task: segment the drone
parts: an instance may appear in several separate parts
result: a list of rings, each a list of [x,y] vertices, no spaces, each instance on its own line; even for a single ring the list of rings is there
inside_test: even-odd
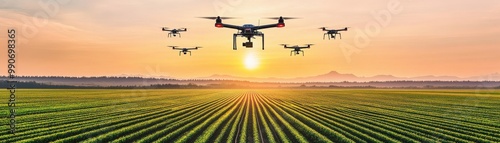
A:
[[[222,17],[218,16],[216,17],[200,17],[200,18],[216,20],[215,27],[220,28],[226,28],[237,29],[239,33],[234,33],[233,36],[233,50],[237,50],[236,41],[236,37],[240,36],[248,39],[248,42],[243,42],[243,46],[247,48],[252,48],[253,46],[253,42],[252,44],[251,38],[256,38],[254,37],[258,36],[262,37],[262,50],[264,50],[264,33],[263,33],[257,30],[263,29],[270,28],[278,27],[277,28],[285,27],[284,19],[285,20],[290,19],[294,19],[296,18],[288,17],[271,17],[267,19],[274,19],[279,21],[275,24],[271,24],[255,26],[251,24],[245,24],[242,26],[233,25],[229,24],[222,23],[223,18],[224,19],[234,19],[231,17]]]
[[[326,27],[322,27],[318,29],[322,29],[323,31],[327,31],[325,34],[324,32],[323,39],[325,39],[325,36],[328,35],[330,36],[328,37],[330,41],[330,38],[336,39],[336,35],[339,35],[341,40],[342,38],[341,33],[338,32],[343,31],[347,31],[349,27],[346,27],[342,29],[326,29]]]
[[[186,32],[187,30],[187,28],[171,29],[166,28],[168,27],[164,27],[163,26],[162,31],[168,31],[169,33],[168,32],[168,37],[174,36],[175,38],[177,35],[178,34],[180,38],[181,36],[180,32]]]
[[[300,54],[301,51],[302,53],[303,57],[304,55],[304,51],[302,49],[310,48],[310,47],[315,44],[306,44],[306,46],[300,46],[296,45],[292,46],[288,46],[287,44],[280,44],[285,47],[283,48],[293,49],[290,54],[291,57],[293,52],[295,56]]]
[[[196,50],[200,48],[203,48],[201,47],[187,48],[176,48],[179,46],[170,46],[168,47],[172,47],[173,50],[182,50],[180,51],[179,51],[179,55],[180,57],[182,52],[185,56],[188,52],[189,53],[191,57],[191,51],[189,50]]]

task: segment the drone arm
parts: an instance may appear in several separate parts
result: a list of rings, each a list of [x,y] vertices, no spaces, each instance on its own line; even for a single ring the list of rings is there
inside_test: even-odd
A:
[[[222,27],[234,29],[241,30],[243,29],[243,27],[235,25],[221,23],[222,25]]]
[[[269,24],[267,25],[255,26],[254,29],[256,30],[269,28],[278,27],[278,24]]]

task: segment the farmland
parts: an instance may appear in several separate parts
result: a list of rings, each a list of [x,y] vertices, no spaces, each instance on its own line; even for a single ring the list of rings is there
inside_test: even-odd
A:
[[[0,131],[0,141],[5,142],[172,142],[371,142],[500,142],[500,91],[490,90],[410,90],[388,89],[299,89],[295,90],[275,89],[252,90],[248,89],[237,89],[145,90],[76,90],[44,90],[26,89],[17,91],[16,118],[17,133],[13,135],[8,133],[9,128],[7,106],[0,107],[2,117]]]

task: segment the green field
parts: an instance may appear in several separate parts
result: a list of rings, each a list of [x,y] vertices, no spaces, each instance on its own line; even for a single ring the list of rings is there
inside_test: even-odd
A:
[[[17,90],[17,133],[13,135],[8,133],[8,108],[6,104],[0,107],[2,119],[0,142],[137,142],[298,142],[466,142],[500,142],[500,91],[490,90],[397,90],[387,89],[359,90],[353,89],[311,90],[260,90],[252,89],[240,90],[194,89],[190,90]],[[8,100],[6,91],[4,101]]]

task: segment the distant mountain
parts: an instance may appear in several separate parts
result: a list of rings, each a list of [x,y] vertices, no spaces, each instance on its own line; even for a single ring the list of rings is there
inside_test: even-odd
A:
[[[479,76],[470,77],[470,79],[473,79],[481,81],[487,80],[490,81],[500,81],[500,73],[496,73],[487,75]]]
[[[436,80],[447,81],[460,80],[464,80],[464,78],[460,78],[455,76],[421,76],[417,77],[409,78],[411,80],[423,80],[427,81]]]
[[[264,78],[242,77],[227,75],[215,75],[207,77],[188,79],[165,78],[153,77],[144,77],[128,75],[126,77],[122,76],[77,77],[53,76],[19,76],[14,79],[20,83],[18,87],[29,88],[56,88],[93,87],[105,87],[128,88],[145,87],[170,88],[182,85],[188,85],[185,87],[179,87],[177,88],[196,87],[201,86],[215,88],[246,88],[250,87],[255,88],[297,87],[356,87],[367,88],[365,87],[376,88],[500,88],[500,74],[497,73],[483,76],[475,76],[466,78],[462,78],[453,76],[435,76],[403,77],[397,77],[390,75],[379,75],[367,77],[363,77],[352,74],[345,74],[332,71],[324,74],[313,76],[293,78]],[[0,76],[0,80],[4,85],[8,84],[6,76]]]
[[[201,77],[196,79],[206,79],[229,80],[236,80],[256,82],[341,82],[345,81],[356,82],[381,81],[411,80],[418,81],[462,81],[466,80],[475,81],[482,81],[486,80],[493,81],[500,81],[500,74],[498,73],[488,75],[480,76],[476,76],[464,78],[453,76],[435,76],[431,75],[427,76],[409,77],[398,77],[391,75],[379,75],[368,77],[357,76],[352,74],[339,73],[335,71],[331,71],[331,72],[324,74],[314,76],[291,78],[264,78],[246,77],[242,77],[227,75],[218,75],[218,74],[206,77]]]
[[[500,82],[500,74],[496,73],[488,75],[467,77],[465,78],[453,76],[432,76],[404,77],[398,77],[391,75],[380,75],[365,77],[352,74],[341,73],[334,71],[319,75],[293,78],[266,78],[242,77],[227,75],[222,75],[218,74],[207,77],[184,79],[180,79],[167,76],[157,77],[152,76],[147,77],[136,75],[105,76],[93,77],[84,77],[44,76],[20,76],[15,78],[15,80],[23,82],[35,82],[43,84],[52,85],[88,86],[147,86],[156,84],[178,84],[183,85],[192,83],[199,85],[243,84],[249,84],[249,82],[266,82],[264,83],[255,83],[264,85],[269,84],[283,84],[283,86],[294,84],[309,84],[307,85],[321,84],[339,86],[366,86],[389,87],[396,87],[395,84],[405,84],[397,86],[415,86],[420,87],[428,85],[437,86],[482,86],[497,87]],[[6,76],[0,76],[0,80],[7,80]],[[366,82],[372,82],[373,81],[380,82],[376,85]],[[495,81],[490,83],[481,81]],[[400,81],[408,81],[408,83],[403,83]],[[447,81],[445,82],[434,82],[435,81]],[[469,82],[466,81],[478,81],[480,82]],[[465,81],[467,82],[454,82],[456,81]],[[354,82],[361,82],[358,84],[352,82]],[[392,82],[384,83],[388,81]],[[425,83],[420,81],[426,81]]]

